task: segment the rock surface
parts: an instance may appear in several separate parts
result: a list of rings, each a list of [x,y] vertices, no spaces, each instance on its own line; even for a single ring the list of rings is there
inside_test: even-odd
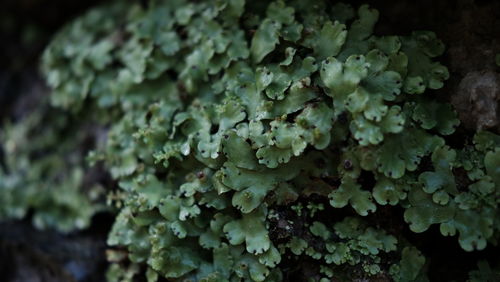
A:
[[[460,82],[456,94],[451,97],[451,101],[458,113],[460,119],[465,127],[471,130],[479,130],[486,129],[500,131],[499,101],[500,99],[500,74],[492,71],[474,71],[467,74]]]

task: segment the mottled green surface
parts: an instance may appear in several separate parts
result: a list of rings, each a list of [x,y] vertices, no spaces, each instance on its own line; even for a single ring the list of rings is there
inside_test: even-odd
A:
[[[467,251],[482,250],[495,243],[499,233],[498,208],[500,189],[500,137],[488,132],[479,132],[472,143],[452,148],[445,139],[454,133],[459,122],[451,106],[437,101],[432,90],[441,88],[450,74],[435,58],[444,53],[444,44],[430,31],[418,31],[406,36],[375,36],[373,32],[379,13],[365,5],[356,10],[345,4],[330,5],[322,1],[287,1],[246,3],[242,0],[188,2],[178,1],[150,1],[149,10],[123,2],[93,10],[69,25],[55,38],[43,55],[43,70],[53,91],[50,103],[72,115],[90,112],[109,129],[106,141],[88,155],[91,162],[102,161],[122,190],[110,194],[110,202],[120,210],[108,239],[108,245],[126,249],[130,265],[117,251],[109,253],[112,264],[108,273],[109,281],[130,281],[137,275],[146,275],[149,282],[161,277],[209,281],[279,281],[283,279],[281,262],[285,259],[314,260],[324,280],[330,278],[349,280],[366,277],[391,278],[397,281],[426,281],[426,260],[419,251],[400,236],[370,225],[363,217],[374,214],[384,205],[400,206],[404,211],[404,218],[413,232],[424,232],[436,224],[444,236],[457,235],[460,246]],[[300,230],[279,213],[283,210],[310,218]],[[270,235],[277,222],[291,228],[277,240]],[[353,215],[336,222],[329,219],[340,209],[352,211]],[[327,197],[326,207],[312,200],[312,194]],[[365,181],[368,174],[374,181]]]
[[[54,228],[64,233],[88,227],[92,216],[97,212],[103,210],[103,205],[97,202],[104,192],[104,188],[95,183],[88,182],[83,188],[87,172],[83,153],[80,149],[88,133],[84,132],[82,124],[75,120],[67,119],[67,115],[60,112],[51,112],[46,108],[47,101],[43,101],[39,108],[17,123],[5,123],[0,131],[0,142],[4,151],[4,162],[0,170],[0,221],[21,219],[31,212],[33,225],[40,229]]]

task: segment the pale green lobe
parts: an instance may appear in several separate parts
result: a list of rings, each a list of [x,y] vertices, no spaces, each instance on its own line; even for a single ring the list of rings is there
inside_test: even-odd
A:
[[[319,60],[322,60],[328,57],[338,55],[346,39],[347,35],[347,30],[345,24],[340,24],[337,20],[333,23],[328,20],[323,26],[319,34],[316,42],[314,48],[314,52]]]
[[[371,193],[367,191],[362,190],[360,185],[354,182],[353,178],[347,177],[343,179],[342,183],[337,190],[333,191],[329,196],[331,205],[336,208],[340,208],[344,207],[349,204],[350,204],[359,215],[364,216],[368,215],[369,212],[376,212],[376,206],[371,200]]]
[[[485,168],[486,168],[488,175],[490,175],[491,176],[493,181],[498,188],[500,184],[500,149],[496,147],[495,151],[491,151],[487,153],[484,159]]]
[[[287,25],[291,24],[294,20],[294,16],[295,10],[291,7],[287,7],[283,0],[279,0],[270,3],[267,9],[266,14],[268,18]]]
[[[261,254],[269,250],[271,243],[263,221],[266,211],[264,208],[260,208],[251,213],[243,215],[241,219],[232,221],[224,225],[223,231],[226,235],[226,237],[232,245],[238,245],[246,242],[246,248],[249,253],[256,254]]]
[[[445,223],[453,219],[455,215],[455,209],[449,205],[442,206],[433,202],[432,197],[421,190],[414,189],[410,192],[409,197],[410,207],[405,211],[404,216],[405,221],[410,224],[410,228],[413,232],[420,233],[425,231],[433,224]]]
[[[252,58],[255,63],[261,62],[264,57],[274,50],[275,46],[279,41],[279,31],[281,27],[279,23],[274,21],[270,19],[265,19],[260,25],[256,31],[252,39],[251,44],[250,51]]]
[[[406,190],[404,186],[386,177],[383,177],[377,181],[377,183],[373,189],[373,196],[377,203],[381,205],[385,205],[389,204],[393,206],[397,204],[402,200],[405,199],[407,194],[405,190]]]

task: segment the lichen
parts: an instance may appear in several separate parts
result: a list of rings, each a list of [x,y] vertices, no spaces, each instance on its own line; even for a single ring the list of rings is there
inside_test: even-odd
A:
[[[90,225],[91,217],[106,207],[99,201],[104,195],[104,189],[86,168],[84,157],[85,151],[75,150],[75,146],[82,144],[89,138],[89,133],[77,130],[84,124],[74,120],[67,120],[64,115],[52,114],[47,107],[41,107],[15,123],[5,122],[0,133],[0,143],[5,155],[0,166],[0,220],[12,220],[25,218],[28,214],[32,213],[31,219],[34,226],[40,229],[54,228],[64,233],[86,228]],[[66,134],[71,134],[72,138],[65,139]],[[69,125],[73,122],[73,127]]]
[[[43,71],[52,90],[51,103],[69,116],[89,111],[109,129],[105,143],[97,145],[87,158],[92,162],[102,162],[120,188],[120,192],[110,192],[110,201],[119,211],[108,239],[111,265],[108,274],[109,281],[129,281],[142,274],[151,282],[161,277],[186,281],[281,281],[283,262],[314,261],[321,282],[331,278],[342,280],[376,277],[404,281],[426,280],[426,258],[393,229],[381,227],[363,218],[377,215],[382,206],[399,206],[411,231],[420,233],[437,224],[444,237],[458,235],[458,243],[466,251],[482,250],[498,238],[500,223],[497,219],[500,189],[500,136],[484,131],[476,133],[473,144],[448,144],[460,122],[451,106],[436,99],[436,92],[449,77],[448,69],[436,60],[446,49],[433,32],[417,31],[405,36],[374,34],[379,12],[365,4],[354,10],[350,5],[297,1],[186,1],[150,1],[148,8],[121,1],[94,9],[67,26],[52,42],[43,55]],[[341,219],[334,217],[340,209],[352,215]]]

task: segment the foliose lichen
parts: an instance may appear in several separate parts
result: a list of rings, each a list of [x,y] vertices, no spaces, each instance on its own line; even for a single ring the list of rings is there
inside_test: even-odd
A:
[[[40,229],[54,228],[63,233],[86,228],[90,225],[91,217],[98,212],[106,209],[101,200],[105,191],[102,186],[91,180],[90,173],[84,159],[86,152],[74,148],[83,144],[88,138],[88,133],[78,130],[83,124],[59,112],[54,113],[47,107],[47,101],[43,100],[39,108],[15,123],[11,122],[5,122],[0,133],[0,144],[4,154],[0,166],[0,221],[21,219],[31,213],[31,218],[34,226]],[[65,138],[70,134],[72,138]]]
[[[459,123],[453,108],[433,97],[449,76],[447,68],[436,60],[444,51],[444,45],[431,31],[417,31],[405,36],[377,36],[374,32],[379,13],[365,4],[356,9],[348,5],[314,1],[190,1],[150,1],[148,8],[120,1],[92,10],[69,25],[55,38],[43,55],[43,70],[52,89],[51,104],[70,113],[92,112],[109,129],[106,142],[88,155],[91,162],[103,162],[122,190],[109,198],[119,211],[107,242],[116,249],[108,253],[111,264],[107,277],[111,281],[132,281],[136,275],[146,275],[147,281],[155,281],[160,277],[185,281],[281,281],[284,263],[313,260],[321,276],[310,278],[321,281],[374,277],[405,281],[426,281],[426,258],[402,237],[362,219],[387,205],[402,207],[405,220],[412,232],[422,233],[437,224],[443,236],[457,236],[459,245],[466,251],[481,250],[497,242],[500,227],[498,206],[500,199],[500,137],[487,131],[478,132],[471,141],[457,146],[449,141]],[[330,215],[341,209],[351,215],[339,220]]]

